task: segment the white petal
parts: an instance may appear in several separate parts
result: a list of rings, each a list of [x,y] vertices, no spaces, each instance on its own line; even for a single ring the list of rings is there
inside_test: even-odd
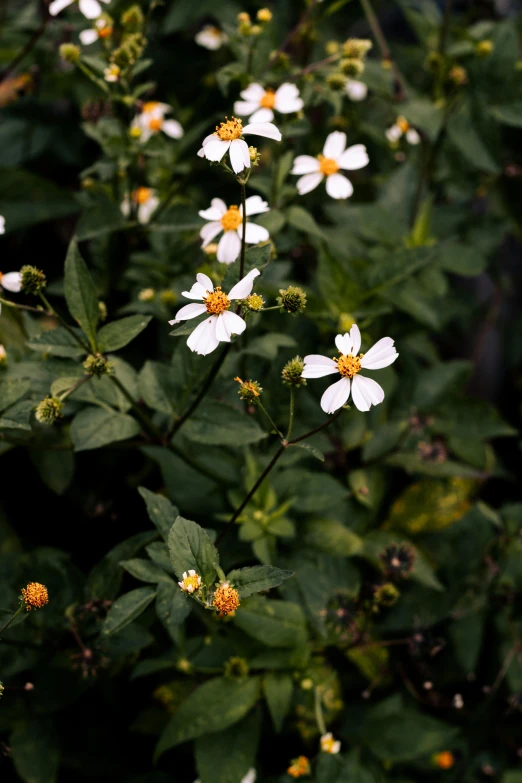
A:
[[[212,133],[208,135],[203,139],[202,146],[205,147],[208,143],[217,139],[219,140],[215,133]]]
[[[0,235],[5,233],[5,219],[4,217],[0,215]]]
[[[352,101],[356,102],[364,100],[366,97],[368,92],[368,88],[366,84],[362,82],[355,80],[349,80],[346,86],[346,92],[348,96]]]
[[[382,357],[379,355],[382,353],[388,354],[394,345],[394,340],[389,337],[383,337],[372,346],[365,354],[362,361],[362,366],[366,366],[366,362],[371,362]]]
[[[250,244],[256,244],[265,241],[269,239],[269,233],[267,229],[257,224],[253,223],[246,223],[246,242]],[[241,236],[242,226],[237,230],[239,236]]]
[[[351,353],[355,355],[359,353],[361,345],[361,336],[360,331],[357,325],[353,324],[350,330],[349,336],[351,343]]]
[[[215,28],[211,26],[205,26],[201,31],[196,34],[195,38],[195,42],[199,45],[210,50],[214,51],[220,48],[225,37]]]
[[[292,174],[300,175],[318,172],[320,167],[319,159],[308,155],[300,155],[295,158],[292,170],[291,171]]]
[[[204,287],[206,293],[207,291],[212,292],[214,291],[214,287],[212,281],[209,276],[203,273],[198,273],[196,276],[197,283]]]
[[[352,195],[353,191],[353,187],[350,181],[341,174],[337,173],[327,177],[326,184],[326,191],[333,199],[345,199]]]
[[[21,274],[18,272],[10,272],[3,275],[0,280],[0,287],[1,287],[11,292],[16,293],[20,292],[21,288]]]
[[[365,361],[366,357],[361,360],[361,366],[369,370],[375,370],[384,368],[392,364],[397,359],[399,355],[395,348],[388,349],[389,352],[383,352],[376,357]]]
[[[322,180],[324,175],[320,172],[303,175],[296,183],[296,187],[300,195],[303,195],[311,191],[317,187]]]
[[[232,334],[241,334],[246,328],[246,324],[244,320],[232,311],[226,311],[218,316],[216,327],[216,336],[219,341],[230,342],[230,338]]]
[[[234,114],[241,117],[250,117],[259,107],[259,101],[236,101],[233,108]]]
[[[388,141],[392,143],[398,141],[401,137],[403,133],[401,128],[397,125],[393,125],[385,131],[385,135]]]
[[[207,158],[208,160],[216,162],[221,160],[226,153],[232,142],[222,140],[215,136],[206,143],[204,141],[203,152],[203,156]]]
[[[49,12],[51,16],[55,16],[68,6],[74,1],[72,0],[53,0],[49,6]]]
[[[368,164],[369,158],[365,146],[361,144],[357,144],[350,147],[342,154],[339,160],[339,167],[346,170],[356,170],[362,168]]]
[[[79,7],[82,14],[88,19],[94,19],[98,17],[102,14],[102,9],[100,5],[97,0],[79,0]]]
[[[246,204],[246,213],[247,217],[253,215],[263,213],[269,211],[269,207],[267,202],[262,199],[260,195],[255,195],[246,199],[245,206]],[[240,207],[240,214],[242,214],[242,204]]]
[[[182,294],[184,297],[190,299],[203,300],[206,295],[207,289],[199,283],[195,283],[189,291],[183,291]]]
[[[299,96],[299,91],[295,84],[285,83],[279,87],[275,94],[275,109],[281,113],[294,113],[299,111],[303,108],[304,104],[303,100]]]
[[[159,205],[160,201],[157,196],[150,196],[147,201],[142,204],[138,205],[138,219],[140,223],[144,224],[148,223],[152,215],[156,209]]]
[[[223,200],[218,198],[211,199],[211,207],[206,210],[199,211],[199,215],[203,218],[207,220],[213,221],[218,220],[224,215],[227,210],[227,206]]]
[[[241,246],[241,242],[235,230],[225,231],[219,242],[217,252],[217,260],[222,263],[229,264],[233,263],[240,254]]]
[[[346,403],[349,397],[350,391],[350,379],[342,377],[340,380],[328,387],[322,396],[321,401],[321,408],[326,413],[332,414]]]
[[[306,355],[303,360],[305,364],[309,363],[314,364],[323,364],[329,366],[337,366],[336,362],[332,358],[321,355],[312,354],[310,355]]]
[[[281,133],[276,126],[268,122],[263,123],[255,123],[249,124],[243,128],[243,135],[251,134],[269,138],[278,141],[282,139]]]
[[[415,145],[419,144],[421,140],[420,136],[417,131],[413,128],[410,128],[406,133],[406,138],[409,144],[414,145]]]
[[[261,85],[257,83],[253,83],[240,93],[241,96],[245,101],[252,102],[259,106],[261,100],[265,94],[265,89]]]
[[[323,150],[323,154],[325,157],[337,160],[342,154],[346,145],[346,134],[343,132],[335,131],[327,137]]]
[[[263,107],[256,110],[249,118],[250,123],[255,124],[260,123],[271,122],[274,118],[274,114],[272,110],[268,108]]]
[[[255,279],[260,273],[258,269],[253,269],[231,289],[228,295],[229,299],[244,299],[251,293]]]
[[[212,316],[199,324],[189,337],[187,341],[187,346],[194,352],[200,355],[207,355],[218,347],[219,341],[216,336],[216,318]]]
[[[381,386],[372,379],[357,374],[352,381],[352,398],[355,405],[360,411],[368,411],[372,405],[376,405],[382,402],[384,398],[384,392]]]
[[[175,317],[176,322],[184,320],[189,320],[198,316],[206,312],[206,307],[204,304],[192,303],[181,308],[178,312]]]
[[[168,136],[172,138],[178,139],[182,137],[184,133],[183,129],[179,122],[172,119],[168,119],[163,122],[162,127],[162,131]]]
[[[204,240],[202,246],[203,248],[212,241],[223,229],[221,222],[217,221],[208,223],[201,228],[200,233],[200,238]]]
[[[245,167],[250,167],[250,162],[248,150],[248,146],[244,140],[240,139],[235,139],[230,144],[230,160],[232,168],[235,173],[240,173]],[[246,152],[246,157],[248,160],[248,165],[245,164],[245,150]]]
[[[98,40],[98,32],[93,29],[87,29],[79,32],[79,37],[82,45],[90,45],[94,43]]]
[[[351,353],[352,342],[348,333],[343,334],[338,334],[335,339],[335,344],[338,349],[342,354],[347,355]]]
[[[339,372],[337,365],[328,366],[323,364],[306,364],[302,372],[301,377],[311,379],[321,378],[333,374],[338,374]]]

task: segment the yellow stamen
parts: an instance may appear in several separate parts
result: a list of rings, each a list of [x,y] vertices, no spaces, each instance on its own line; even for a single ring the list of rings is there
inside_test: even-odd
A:
[[[40,608],[47,604],[49,600],[47,588],[42,584],[35,582],[30,582],[26,588],[22,588],[21,593],[27,612],[34,608]]]
[[[218,287],[212,292],[207,291],[205,299],[204,299],[207,312],[211,314],[218,315],[230,308],[231,301],[226,294],[221,289],[221,287]]]
[[[144,103],[142,111],[145,113],[149,113],[153,111],[158,107],[159,103],[160,102],[154,101],[150,101]]]
[[[235,230],[241,225],[242,221],[242,215],[240,214],[238,206],[232,204],[225,213],[220,220],[224,231],[228,231]]]
[[[215,136],[216,134],[221,140],[230,141],[238,139],[241,137],[243,129],[241,120],[233,117],[229,121],[227,117],[226,122],[221,122],[219,126],[216,126]]]
[[[151,195],[151,191],[149,188],[141,187],[134,191],[133,196],[134,200],[137,204],[141,205],[147,202]]]
[[[150,120],[149,119],[148,126],[149,124],[149,129],[155,132],[161,130],[163,122],[163,118],[154,118]]]
[[[401,116],[397,118],[396,125],[400,128],[403,133],[406,133],[410,126],[409,122],[407,121],[405,117]]]
[[[200,579],[199,575],[195,574],[195,575],[188,576],[183,579],[183,583],[184,589],[188,592],[192,592],[196,591],[199,587],[200,583]]]
[[[327,158],[322,155],[318,155],[319,164],[319,168],[320,172],[326,176],[329,176],[338,172],[339,170],[339,165],[335,160],[331,158]]]
[[[98,37],[104,39],[110,37],[112,34],[112,27],[108,26],[104,26],[99,29],[98,30]]]
[[[275,91],[271,89],[267,89],[260,101],[260,105],[261,107],[270,109],[274,108],[276,98],[275,97]]]
[[[358,356],[340,354],[341,356],[333,359],[337,364],[339,372],[343,377],[351,378],[361,371],[361,363],[362,353]]]
[[[221,616],[227,615],[235,611],[239,607],[240,603],[238,591],[229,584],[230,583],[225,582],[218,587],[215,592],[213,602],[214,607],[218,610]]]

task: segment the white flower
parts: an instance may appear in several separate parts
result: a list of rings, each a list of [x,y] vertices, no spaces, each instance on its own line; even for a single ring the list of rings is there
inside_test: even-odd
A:
[[[364,100],[366,97],[368,92],[368,88],[366,84],[358,80],[348,79],[345,90],[347,94],[351,101],[358,102]]]
[[[21,288],[21,276],[20,272],[9,272],[4,274],[0,272],[0,290],[4,289],[11,292],[16,293],[20,292]]]
[[[153,213],[160,204],[160,200],[155,190],[141,186],[132,193],[132,202],[137,208],[137,214],[138,222],[143,224],[148,223]],[[127,218],[131,213],[131,204],[128,196],[126,196],[121,204],[121,211]]]
[[[173,110],[168,104],[152,101],[145,103],[140,114],[132,120],[131,129],[131,135],[134,129],[136,129],[141,140],[145,142],[153,135],[162,131],[168,136],[172,138],[178,139],[182,137],[184,132],[180,123],[172,119],[165,119],[165,114]]]
[[[280,132],[276,126],[267,122],[249,124],[243,128],[242,121],[234,117],[232,119],[220,123],[215,132],[204,139],[202,148],[197,153],[199,157],[204,157],[210,161],[220,161],[229,150],[231,166],[234,172],[238,173],[251,166],[251,162],[247,143],[242,139],[242,135],[257,135],[280,141],[282,137]]]
[[[349,333],[336,335],[335,341],[340,357],[334,359],[320,355],[309,355],[304,357],[303,378],[318,378],[332,374],[341,374],[342,378],[326,389],[321,399],[321,407],[325,413],[333,413],[347,403],[351,390],[353,402],[360,411],[368,411],[372,405],[377,405],[384,400],[384,392],[380,385],[370,378],[359,374],[361,370],[377,370],[388,366],[394,362],[399,355],[394,347],[394,341],[389,337],[381,338],[366,354],[359,354],[361,339],[359,328],[354,324]]]
[[[201,584],[201,578],[194,569],[192,569],[187,572],[184,572],[182,576],[182,581],[178,582],[179,587],[185,592],[192,594],[200,588]]]
[[[385,131],[386,139],[392,144],[396,144],[404,134],[405,135],[407,142],[412,145],[416,145],[420,143],[421,139],[418,133],[403,116],[399,116],[394,124]]]
[[[321,736],[320,740],[321,750],[326,753],[333,754],[337,754],[340,752],[341,744],[339,740],[334,740],[331,731]]]
[[[226,264],[233,263],[240,254],[243,225],[243,213],[242,204],[238,207],[234,205],[227,208],[225,202],[218,198],[213,198],[209,209],[200,211],[199,215],[206,220],[210,221],[200,230],[200,236],[203,241],[202,247],[205,248],[219,233],[224,232],[217,247],[217,260]],[[269,233],[265,228],[254,223],[247,222],[245,227],[247,244],[256,244],[269,239]],[[246,198],[246,215],[249,216],[269,211],[268,204],[258,195]]]
[[[303,101],[299,96],[299,90],[294,84],[288,83],[283,84],[275,91],[271,89],[266,90],[260,84],[254,83],[240,93],[244,101],[236,101],[234,105],[234,113],[243,116],[248,116],[251,123],[269,122],[274,119],[273,109],[282,114],[294,113],[300,111],[304,105]]]
[[[251,768],[247,773],[242,779],[239,783],[255,783],[255,782],[257,778],[257,774],[254,768]],[[196,783],[201,783],[200,778],[193,782]]]
[[[199,45],[209,50],[215,51],[228,41],[228,37],[217,27],[210,25],[206,25],[195,35],[195,42]]]
[[[359,144],[346,148],[346,133],[335,131],[327,137],[321,156],[314,157],[307,155],[300,155],[295,158],[292,174],[302,175],[296,184],[299,194],[303,195],[315,189],[326,176],[326,191],[333,199],[345,199],[352,195],[353,187],[350,181],[342,174],[338,173],[340,169],[349,170],[357,170],[367,165],[369,160],[365,145]]]
[[[197,274],[197,281],[188,292],[181,292],[188,299],[202,300],[202,304],[195,303],[184,306],[168,324],[173,325],[183,320],[188,320],[199,316],[206,312],[211,316],[198,325],[187,340],[187,345],[192,351],[201,355],[207,355],[217,348],[219,342],[230,342],[232,334],[240,334],[246,329],[246,323],[239,315],[230,311],[231,301],[245,299],[251,292],[254,280],[260,273],[258,269],[253,269],[231,289],[227,296],[220,287],[214,288],[213,283],[207,275],[201,273]]]
[[[121,71],[120,67],[114,63],[104,69],[104,77],[105,81],[112,83],[118,82],[120,77]]]
[[[79,0],[79,8],[82,14],[88,19],[95,19],[102,14],[102,8],[97,0]],[[51,16],[55,16],[71,4],[76,0],[53,0],[49,6],[49,12]],[[111,2],[111,0],[103,0],[101,1],[107,4]]]
[[[80,40],[83,45],[90,45],[94,43],[99,39],[104,39],[110,37],[112,33],[112,25],[104,18],[97,19],[93,28],[87,29],[80,32],[79,35]]]
[[[4,234],[5,232],[5,219],[4,217],[0,215],[0,235]]]

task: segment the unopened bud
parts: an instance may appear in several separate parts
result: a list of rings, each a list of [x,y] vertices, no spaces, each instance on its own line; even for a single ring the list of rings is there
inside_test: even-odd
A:
[[[491,40],[484,40],[477,43],[475,50],[478,57],[484,58],[489,57],[493,51],[494,45]]]
[[[45,425],[51,425],[55,423],[55,421],[62,417],[63,403],[59,398],[53,397],[47,397],[38,404],[35,411],[35,417],[38,422]]]
[[[366,55],[373,45],[371,41],[367,39],[350,38],[345,41],[342,46],[343,56],[350,58],[360,59],[366,56]]]
[[[63,43],[59,49],[60,56],[63,60],[72,64],[76,64],[79,62],[80,58],[81,51],[79,47],[73,44],[69,43]]]
[[[98,378],[110,373],[113,367],[113,363],[109,362],[107,358],[103,355],[98,353],[97,354],[89,355],[83,364],[83,366],[87,374],[94,376]]]
[[[306,378],[301,377],[304,369],[304,362],[300,356],[296,356],[288,362],[284,367],[281,374],[283,383],[284,385],[292,387],[297,387],[306,385]]]
[[[294,286],[290,286],[286,289],[279,289],[280,296],[277,298],[277,302],[281,310],[291,314],[303,313],[306,308],[307,300],[307,295],[300,287]]]
[[[329,88],[335,92],[344,90],[347,82],[346,77],[343,73],[336,72],[329,74],[326,78],[326,83]]]
[[[264,300],[262,296],[258,294],[250,294],[246,300],[246,304],[249,310],[253,311],[257,311],[261,310],[264,305]]]
[[[142,30],[145,21],[143,12],[139,5],[133,5],[124,12],[121,17],[121,23],[127,32],[138,32]]]
[[[27,294],[37,295],[46,287],[46,277],[42,270],[30,265],[25,265],[20,269],[21,279],[21,290]]]
[[[264,23],[267,23],[271,21],[273,16],[271,11],[267,8],[263,8],[257,11],[257,20]]]

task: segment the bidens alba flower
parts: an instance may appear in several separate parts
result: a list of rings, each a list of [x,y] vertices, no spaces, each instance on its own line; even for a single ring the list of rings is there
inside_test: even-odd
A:
[[[368,88],[366,84],[362,82],[357,80],[349,79],[346,85],[345,91],[350,100],[354,102],[358,102],[364,100],[366,97],[368,92]]]
[[[243,225],[243,212],[242,205],[238,206],[233,205],[227,208],[225,202],[218,198],[213,198],[209,209],[200,211],[199,216],[209,221],[200,231],[200,236],[203,241],[202,247],[205,248],[219,233],[224,232],[217,246],[217,260],[226,264],[233,263],[240,254]],[[245,226],[246,242],[250,244],[256,244],[269,239],[269,233],[265,228],[254,223],[247,222]],[[259,196],[252,196],[246,199],[246,215],[249,216],[269,211],[268,204]]]
[[[84,16],[88,19],[95,19],[103,13],[102,8],[98,0],[79,0],[79,9]],[[51,16],[55,16],[67,7],[73,4],[74,0],[53,0],[49,6],[49,12]],[[105,4],[109,4],[111,0],[102,0]]]
[[[97,19],[93,28],[81,31],[79,35],[80,40],[83,45],[90,45],[96,42],[97,40],[109,38],[112,34],[112,26],[104,17]]]
[[[417,145],[421,140],[418,133],[403,116],[399,116],[394,125],[393,125],[385,131],[386,139],[392,144],[396,144],[404,134],[405,135],[407,142],[412,145]]]
[[[21,292],[21,283],[22,277],[20,272],[9,272],[4,274],[0,272],[0,290],[4,289],[11,292],[16,293]]]
[[[230,311],[231,301],[245,299],[251,292],[254,280],[260,273],[258,269],[253,269],[226,294],[218,286],[215,290],[213,284],[207,275],[201,273],[197,274],[197,281],[188,292],[181,292],[188,299],[202,300],[202,304],[188,304],[179,310],[174,320],[169,321],[169,325],[174,325],[183,320],[188,320],[199,316],[207,312],[210,317],[198,325],[187,340],[187,345],[192,351],[201,355],[207,355],[217,348],[220,342],[230,342],[232,334],[240,334],[246,329],[246,323],[240,316]]]
[[[295,158],[291,174],[302,175],[296,184],[299,194],[303,195],[315,189],[326,176],[326,191],[333,199],[345,199],[352,195],[353,187],[351,183],[346,177],[339,173],[339,169],[350,170],[357,170],[367,165],[369,160],[365,145],[359,144],[346,148],[346,133],[335,131],[327,137],[322,154],[315,157],[307,155],[300,155]]]
[[[246,135],[257,135],[280,141],[282,137],[280,132],[276,126],[268,122],[252,123],[243,128],[242,121],[232,116],[232,119],[220,123],[215,132],[204,139],[202,148],[197,153],[199,157],[203,157],[214,162],[221,161],[225,154],[229,152],[231,167],[236,174],[251,166],[251,160],[248,145],[241,136]]]
[[[341,374],[342,378],[326,389],[321,399],[321,407],[325,413],[333,413],[347,403],[351,391],[354,405],[361,411],[368,411],[372,405],[377,405],[384,400],[384,392],[381,386],[372,379],[359,374],[361,370],[375,370],[390,366],[399,356],[390,337],[381,338],[366,354],[359,354],[361,339],[359,328],[354,324],[349,333],[336,335],[335,342],[340,356],[332,359],[321,355],[309,355],[304,357],[304,368],[301,376],[307,379],[318,378],[337,373]]]
[[[217,27],[210,25],[206,25],[195,35],[195,42],[199,45],[209,50],[214,51],[219,49],[222,45],[228,41],[228,37]]]
[[[182,581],[178,582],[179,587],[185,592],[192,594],[200,588],[202,582],[201,577],[197,574],[195,570],[192,569],[187,572],[184,572],[182,576]]]
[[[143,224],[148,223],[153,213],[160,204],[160,200],[155,190],[145,187],[141,187],[133,191],[131,202],[127,195],[121,205],[121,211],[128,218],[131,214],[131,203],[135,208],[137,216],[138,222]]]
[[[182,137],[184,132],[180,123],[172,119],[165,119],[165,114],[171,111],[171,107],[167,104],[155,101],[145,102],[140,114],[132,120],[131,129],[131,135],[139,136],[142,142],[146,142],[153,135],[161,131],[171,138],[178,139]]]
[[[333,754],[337,754],[340,752],[341,744],[339,740],[334,740],[332,733],[329,732],[321,736],[320,740],[321,750],[326,753]]]
[[[234,110],[235,114],[249,117],[250,122],[256,123],[273,121],[274,116],[274,110],[282,114],[288,114],[300,111],[304,105],[303,101],[299,96],[299,91],[295,84],[286,83],[280,86],[276,91],[263,88],[260,84],[254,83],[240,93],[243,100],[234,102]]]

